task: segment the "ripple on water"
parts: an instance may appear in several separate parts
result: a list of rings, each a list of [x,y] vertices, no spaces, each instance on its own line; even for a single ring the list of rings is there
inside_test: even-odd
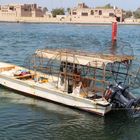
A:
[[[76,139],[80,140],[83,139],[108,140],[115,140],[140,139],[140,119],[130,119],[122,112],[116,112],[111,114],[104,118],[94,115],[80,111],[72,109],[51,103],[29,98],[19,95],[12,91],[1,87],[0,88],[0,139],[7,139],[14,140],[18,139],[23,140],[38,139],[36,140],[51,139],[61,140]],[[113,51],[111,44],[110,40],[111,36],[111,26],[98,26],[68,25],[46,24],[12,24],[0,23],[0,39],[1,37],[0,46],[0,61],[11,62],[20,65],[24,65],[24,60],[28,55],[34,53],[35,49],[48,47],[71,48],[79,49],[89,51],[101,52],[108,53],[114,51],[117,53],[123,53],[132,54],[132,49],[138,58],[139,58],[140,31],[138,26],[120,26],[118,34],[119,38],[118,40],[117,47]],[[131,47],[130,49],[129,44]]]

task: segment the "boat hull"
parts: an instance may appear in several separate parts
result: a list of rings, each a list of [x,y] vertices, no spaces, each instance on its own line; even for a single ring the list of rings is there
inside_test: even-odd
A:
[[[44,83],[40,83],[38,80],[37,82],[33,79],[19,79],[13,75],[13,76],[9,73],[12,72],[13,74],[13,71],[24,69],[24,68],[14,65],[6,63],[0,62],[0,85],[2,85],[5,87],[24,93],[24,95],[42,98],[43,99],[52,101],[57,103],[76,108],[90,112],[98,114],[102,116],[104,116],[107,112],[111,111],[111,106],[108,102],[103,100],[102,98],[93,100],[78,96],[71,94],[66,93],[68,92],[63,92],[50,82]]]
[[[23,81],[16,79],[14,79],[10,77],[0,74],[0,84],[8,88],[21,92],[25,93],[23,94],[39,97],[45,99],[62,104],[72,107],[73,107],[90,112],[95,113],[99,115],[103,116],[112,109],[110,105],[106,105],[106,106],[96,104],[89,100],[81,98],[76,97],[69,94],[64,93],[60,93],[52,90],[41,87],[42,86],[38,83],[33,84],[31,85]]]

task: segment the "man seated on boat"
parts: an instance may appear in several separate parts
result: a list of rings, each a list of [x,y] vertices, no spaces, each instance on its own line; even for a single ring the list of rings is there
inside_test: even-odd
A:
[[[72,95],[80,96],[81,86],[82,86],[82,82],[80,82],[78,83],[80,84],[73,88],[73,90]]]

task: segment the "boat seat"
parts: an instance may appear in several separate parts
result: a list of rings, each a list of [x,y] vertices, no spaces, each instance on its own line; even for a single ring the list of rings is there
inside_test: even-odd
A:
[[[26,74],[22,76],[15,76],[16,79],[27,79],[25,78],[29,79],[27,78],[32,78],[36,75],[34,74]]]

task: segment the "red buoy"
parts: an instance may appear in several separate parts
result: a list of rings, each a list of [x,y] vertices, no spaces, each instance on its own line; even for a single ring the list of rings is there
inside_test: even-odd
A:
[[[112,25],[112,40],[114,43],[117,39],[117,30],[118,26],[117,28],[117,22],[113,22]]]

